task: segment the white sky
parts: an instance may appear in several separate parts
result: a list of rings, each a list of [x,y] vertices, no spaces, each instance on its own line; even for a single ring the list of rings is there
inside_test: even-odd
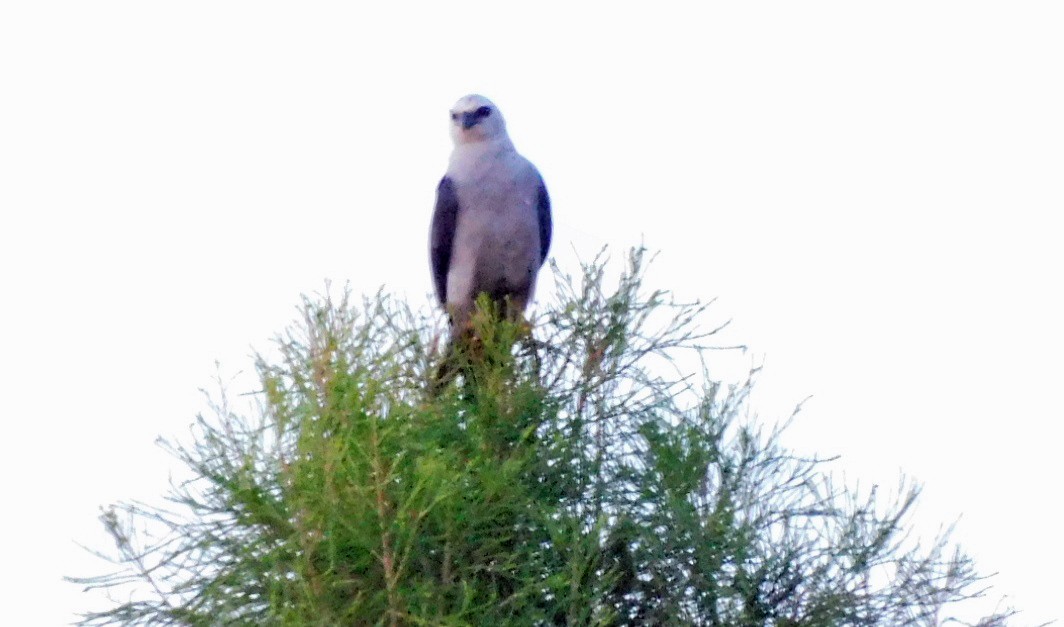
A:
[[[1064,349],[1060,210],[1064,204],[1064,6],[1056,2],[796,2],[585,4],[536,3],[521,9],[472,2],[399,5],[373,13],[349,3],[204,2],[14,2],[0,4],[0,347],[6,430],[0,444],[0,481],[6,507],[0,587],[10,624],[61,625],[89,601],[61,575],[94,573],[99,566],[73,542],[102,546],[95,508],[118,498],[157,496],[164,488],[170,460],[153,442],[157,435],[185,435],[219,359],[229,374],[250,366],[249,354],[291,320],[300,293],[319,290],[327,277],[369,293],[379,286],[428,304],[427,230],[434,190],[450,152],[446,111],[465,92],[482,92],[502,107],[515,143],[543,172],[555,203],[555,257],[569,269],[608,242],[616,254],[641,240],[661,251],[653,282],[688,297],[719,297],[714,316],[736,320],[730,335],[767,359],[757,407],[772,418],[814,394],[786,441],[802,451],[844,455],[837,466],[849,479],[893,485],[901,469],[926,484],[919,518],[926,531],[962,515],[956,536],[1031,622],[1059,617],[1061,387]]]

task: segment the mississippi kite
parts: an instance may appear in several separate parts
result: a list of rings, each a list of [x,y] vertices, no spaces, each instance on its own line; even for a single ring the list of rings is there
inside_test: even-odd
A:
[[[485,292],[508,318],[517,319],[532,298],[537,275],[548,254],[552,232],[550,200],[542,178],[536,168],[516,151],[508,136],[502,116],[493,103],[480,95],[470,95],[460,99],[451,110],[451,134],[455,144],[446,174],[439,183],[430,234],[430,261],[437,300],[450,316],[452,329],[462,331],[467,329],[477,296]]]

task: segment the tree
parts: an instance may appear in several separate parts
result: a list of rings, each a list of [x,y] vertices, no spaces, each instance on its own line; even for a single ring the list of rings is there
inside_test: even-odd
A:
[[[194,480],[172,486],[167,508],[128,502],[105,509],[102,520],[117,546],[115,574],[73,580],[91,587],[134,592],[107,611],[85,615],[83,624],[683,625],[939,625],[959,603],[985,592],[971,560],[941,536],[925,547],[907,539],[906,524],[919,490],[903,483],[896,500],[835,485],[825,460],[796,455],[782,446],[780,429],[763,429],[748,417],[747,399],[753,377],[732,386],[668,367],[684,354],[710,360],[710,332],[697,331],[706,306],[673,302],[665,291],[643,291],[645,254],[634,249],[614,291],[605,289],[605,258],[600,255],[575,278],[557,272],[558,298],[528,336],[526,327],[497,320],[485,302],[475,320],[477,340],[458,349],[459,375],[438,394],[431,378],[438,360],[432,319],[381,293],[355,306],[348,294],[303,299],[301,320],[277,339],[278,357],[256,361],[261,388],[254,411],[235,412],[221,392],[210,416],[198,416],[191,443],[166,445],[191,470]],[[983,618],[979,625],[1004,625],[1011,610]]]

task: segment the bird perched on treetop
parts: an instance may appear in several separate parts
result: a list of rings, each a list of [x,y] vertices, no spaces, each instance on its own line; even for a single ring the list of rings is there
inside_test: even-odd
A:
[[[467,331],[477,297],[485,292],[508,318],[517,320],[533,296],[537,275],[548,254],[552,232],[550,200],[542,178],[536,168],[516,151],[507,133],[502,115],[491,101],[479,95],[469,95],[459,99],[450,112],[452,137],[455,144],[446,174],[439,183],[430,234],[430,260],[436,296],[451,319],[452,336]]]

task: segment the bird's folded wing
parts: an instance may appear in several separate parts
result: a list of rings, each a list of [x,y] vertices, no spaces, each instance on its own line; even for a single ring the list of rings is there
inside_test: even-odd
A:
[[[445,305],[447,300],[446,288],[459,205],[453,182],[446,176],[441,179],[437,189],[436,203],[431,223],[430,238],[430,261],[436,295],[441,305]]]

